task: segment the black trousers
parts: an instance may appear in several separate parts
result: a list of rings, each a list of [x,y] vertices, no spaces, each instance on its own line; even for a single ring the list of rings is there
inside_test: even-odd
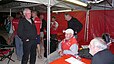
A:
[[[27,42],[25,41],[23,41],[23,55],[21,64],[27,64],[29,57],[30,54],[30,59],[29,64],[35,64],[36,60],[36,51],[37,45],[36,40],[31,40]]]
[[[58,45],[58,40],[50,39],[51,40],[50,45],[50,53],[52,53],[57,49]],[[44,40],[44,50],[45,48],[44,53],[44,57],[47,57],[47,40]]]

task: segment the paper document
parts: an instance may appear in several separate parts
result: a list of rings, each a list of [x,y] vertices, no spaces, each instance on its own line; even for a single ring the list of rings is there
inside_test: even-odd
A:
[[[64,60],[71,64],[85,64],[85,63],[72,57],[69,58]]]
[[[80,46],[84,49],[88,48],[89,45],[82,45]]]

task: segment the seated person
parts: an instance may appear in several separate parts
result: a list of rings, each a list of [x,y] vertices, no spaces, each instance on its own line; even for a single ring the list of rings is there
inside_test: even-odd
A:
[[[78,57],[77,53],[78,55],[78,46],[77,41],[73,34],[74,34],[74,31],[72,29],[68,29],[62,32],[66,33],[65,34],[65,39],[64,39],[59,43],[58,50],[57,50],[51,54],[47,57],[48,62],[50,62],[58,58],[59,58],[64,55],[71,55],[77,58]]]
[[[106,48],[108,47],[106,43],[102,38],[98,37],[97,37],[93,39],[92,39],[89,45],[89,50],[90,48],[89,53],[93,56],[92,59],[92,63],[90,64],[114,64],[114,55],[109,51],[110,50]]]

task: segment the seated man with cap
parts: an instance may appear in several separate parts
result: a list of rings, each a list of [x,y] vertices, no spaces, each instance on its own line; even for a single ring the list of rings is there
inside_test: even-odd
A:
[[[58,48],[56,51],[49,55],[47,59],[50,60],[47,62],[50,62],[58,58],[59,58],[64,55],[70,55],[77,58],[78,57],[77,53],[78,55],[78,46],[76,38],[74,36],[74,31],[72,29],[68,29],[62,32],[65,33],[65,38],[59,43]]]

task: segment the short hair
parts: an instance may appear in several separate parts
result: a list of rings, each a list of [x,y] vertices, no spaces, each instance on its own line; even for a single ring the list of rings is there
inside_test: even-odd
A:
[[[109,44],[111,41],[110,34],[106,33],[103,33],[102,35],[102,39],[107,43],[105,44]]]
[[[54,17],[53,15],[52,18],[56,19],[55,15]]]
[[[28,10],[32,11],[28,8],[25,8],[23,11],[24,16],[25,14]]]
[[[36,14],[37,15],[38,14],[37,11],[33,10],[32,12]]]
[[[95,47],[98,47],[99,49],[103,49],[102,50],[107,48],[107,45],[105,41],[100,37],[97,37],[91,40],[91,41]]]
[[[20,15],[20,12],[15,13],[18,15]]]
[[[70,14],[66,13],[65,12],[65,16],[72,16]]]

